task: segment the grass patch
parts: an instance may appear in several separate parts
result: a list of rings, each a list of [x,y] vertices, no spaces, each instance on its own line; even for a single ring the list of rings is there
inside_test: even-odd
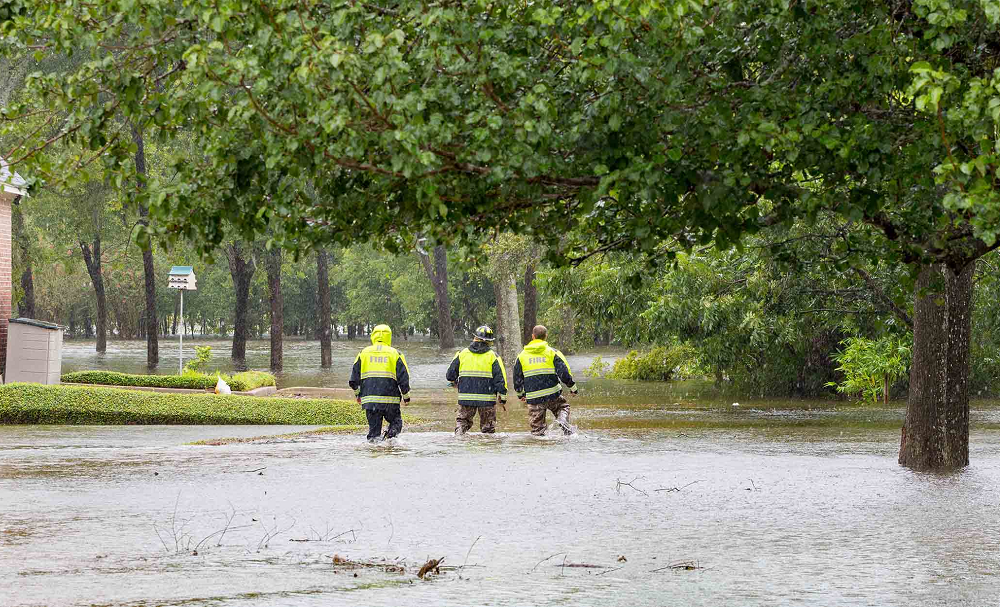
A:
[[[215,386],[219,377],[204,373],[189,371],[181,375],[137,375],[105,371],[80,371],[61,375],[62,383],[93,384],[126,387],[140,387],[212,390]],[[233,391],[247,391],[268,386],[276,386],[276,378],[269,373],[257,371],[248,371],[229,376],[221,375]]]
[[[355,426],[366,425],[364,411],[355,402],[340,400],[186,394],[174,394],[82,386],[45,386],[36,384],[12,383],[0,387],[0,424],[75,424],[120,425],[179,424],[202,425],[218,424]]]

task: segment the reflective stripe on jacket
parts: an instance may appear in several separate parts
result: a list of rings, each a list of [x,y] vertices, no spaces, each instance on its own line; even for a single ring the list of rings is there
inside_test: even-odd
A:
[[[409,372],[404,355],[391,346],[391,332],[386,326],[384,331],[377,334],[373,332],[372,339],[374,343],[360,351],[354,363],[349,383],[365,410],[383,410],[399,405],[401,399],[409,399]]]
[[[537,339],[530,342],[518,356],[514,369],[514,388],[520,398],[526,398],[528,404],[535,404],[549,401],[561,394],[562,390],[560,382],[571,388],[575,385],[568,363],[560,351],[549,346],[547,342]]]
[[[494,406],[499,395],[502,403],[506,401],[507,388],[505,368],[501,359],[489,347],[486,342],[473,342],[469,348],[464,349],[456,354],[446,374],[446,379],[458,385],[458,401],[459,405],[476,407],[487,406]]]

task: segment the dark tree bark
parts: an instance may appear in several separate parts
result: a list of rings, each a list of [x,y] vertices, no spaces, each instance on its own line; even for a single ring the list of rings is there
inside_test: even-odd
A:
[[[534,283],[535,277],[535,263],[529,263],[526,268],[524,279],[524,305],[522,335],[522,341],[525,345],[532,340],[532,330],[537,324],[537,290]]]
[[[85,318],[85,338],[89,339],[93,337],[93,328],[92,317],[88,314]]]
[[[353,324],[348,324],[347,327],[347,336],[348,340],[354,340],[356,336],[356,326]]]
[[[18,316],[26,318],[36,318],[36,304],[30,255],[30,241],[25,229],[23,216],[18,204],[15,203],[12,216],[12,241],[17,244],[20,251],[20,258],[23,268],[20,279],[23,296],[18,305]]]
[[[146,332],[147,350],[147,368],[152,369],[156,367],[159,361],[156,300],[156,279],[152,248],[148,243],[142,250],[145,294],[145,325],[150,329]],[[133,126],[133,139],[137,146],[135,154],[135,164],[138,181],[137,188],[144,189],[147,172],[144,151],[144,142],[142,133],[137,126]],[[144,226],[149,226],[149,211],[145,205],[138,204],[139,223]]]
[[[916,288],[914,310],[914,340],[906,418],[902,429],[899,463],[910,468],[925,470],[946,470],[966,466],[969,462],[969,402],[968,387],[973,277],[976,265],[974,261],[956,270],[943,265],[926,266],[919,275]]]
[[[107,342],[107,304],[102,272],[101,257],[101,240],[99,235],[95,235],[92,246],[80,240],[82,254],[95,291],[97,312],[96,351],[102,354],[106,352]]]
[[[284,332],[283,311],[283,298],[281,288],[281,262],[282,258],[281,249],[275,247],[266,255],[270,308],[270,368],[272,372],[280,372],[283,368],[283,336]]]
[[[455,345],[454,330],[448,288],[447,257],[447,251],[444,246],[439,245],[434,248],[434,257],[433,268],[429,255],[417,252],[426,273],[433,286],[435,295],[435,302],[438,314],[438,321],[440,345],[440,349],[453,349]]]
[[[235,292],[234,331],[231,358],[237,370],[246,370],[246,343],[249,335],[248,318],[248,303],[251,280],[256,268],[252,251],[247,251],[243,244],[238,241],[229,244],[225,247]]]
[[[317,252],[318,309],[319,337],[321,348],[321,368],[330,368],[332,364],[331,333],[331,310],[329,276],[329,259],[327,251],[321,248]]]

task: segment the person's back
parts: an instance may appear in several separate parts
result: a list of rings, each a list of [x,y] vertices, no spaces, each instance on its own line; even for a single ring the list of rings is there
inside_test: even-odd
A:
[[[458,388],[458,409],[456,419],[456,434],[463,434],[469,430],[476,414],[480,415],[480,430],[484,433],[495,433],[496,413],[495,403],[505,404],[507,391],[506,375],[502,360],[490,347],[495,335],[491,328],[485,325],[477,328],[474,340],[469,347],[457,353],[446,373],[446,379]]]
[[[532,434],[544,435],[546,411],[551,411],[566,433],[571,433],[569,422],[569,406],[562,394],[561,382],[570,388],[570,393],[575,395],[577,391],[568,363],[560,351],[551,347],[545,340],[548,332],[544,326],[538,325],[532,330],[534,339],[525,346],[515,362],[514,375],[514,388],[522,402],[526,402],[529,408],[529,417]]]
[[[384,438],[391,438],[399,434],[402,428],[400,400],[406,404],[410,403],[408,366],[402,353],[391,346],[392,331],[387,325],[379,325],[374,328],[371,337],[372,345],[365,347],[358,355],[353,365],[349,385],[354,390],[357,401],[364,408],[369,425],[368,440],[376,440],[381,433],[383,418],[389,425]]]

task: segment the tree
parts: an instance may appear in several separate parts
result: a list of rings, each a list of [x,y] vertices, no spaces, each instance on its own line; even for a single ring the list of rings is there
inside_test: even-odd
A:
[[[248,315],[249,296],[252,279],[257,267],[256,254],[253,245],[248,245],[236,239],[225,246],[225,252],[227,257],[235,293],[233,342],[231,358],[236,368],[242,370],[246,370],[246,343],[249,336]]]
[[[434,246],[434,262],[432,267],[429,254],[418,248],[417,253],[426,274],[434,289],[434,295],[438,321],[438,331],[440,342],[440,347],[443,351],[455,348],[454,328],[448,289],[448,274],[447,251],[443,245]]]
[[[993,96],[1000,13],[992,2],[969,0],[870,3],[862,0],[831,0],[822,7],[772,0],[709,4],[700,0],[593,3],[568,10],[561,2],[434,4],[406,0],[388,7],[360,2],[332,9],[324,3],[225,1],[208,8],[193,4],[103,4],[75,1],[27,4],[6,14],[4,45],[10,54],[39,47],[80,45],[92,58],[79,69],[33,78],[21,103],[10,105],[3,129],[16,139],[11,151],[42,179],[73,177],[66,167],[99,158],[110,180],[123,178],[131,143],[108,124],[110,115],[151,118],[151,128],[166,139],[188,126],[209,162],[177,162],[179,178],[148,188],[160,233],[194,239],[207,251],[221,242],[224,216],[245,239],[279,223],[281,243],[291,246],[381,238],[391,249],[410,249],[418,233],[443,243],[480,240],[505,229],[531,234],[576,231],[582,237],[549,251],[555,262],[621,249],[670,258],[658,245],[669,240],[683,250],[714,242],[724,249],[767,226],[814,218],[823,210],[873,229],[869,239],[853,241],[840,262],[848,266],[878,258],[907,268],[913,278],[914,340],[910,395],[899,463],[916,468],[951,468],[968,463],[968,348],[974,262],[995,247],[1000,214],[992,152],[999,115]],[[60,116],[60,135],[93,151],[80,160],[50,160],[48,139],[23,124]],[[318,197],[282,185],[290,177],[313,178]],[[122,52],[108,59],[100,50],[112,40]],[[345,175],[358,182],[355,190],[341,197]],[[273,197],[262,213],[255,206],[265,195]],[[108,90],[116,94],[107,108],[100,104]]]
[[[284,303],[281,286],[282,256],[280,248],[274,247],[265,254],[268,288],[268,296],[270,307],[270,371],[279,373],[283,368],[283,338],[284,330],[283,309]]]
[[[157,298],[156,277],[151,244],[147,242],[141,247],[143,260],[145,308],[145,322],[147,346],[147,368],[152,369],[159,364]],[[144,188],[147,175],[145,149],[142,132],[138,127],[133,125],[132,130],[133,140],[136,146],[134,160],[138,188]],[[137,205],[140,225],[148,227],[149,223],[148,219],[149,213],[147,206],[141,202]]]
[[[326,369],[332,367],[331,333],[331,308],[329,274],[328,266],[329,262],[329,257],[326,249],[321,248],[316,251],[317,263],[318,307],[317,313],[318,315],[319,337],[321,344],[321,368]]]

